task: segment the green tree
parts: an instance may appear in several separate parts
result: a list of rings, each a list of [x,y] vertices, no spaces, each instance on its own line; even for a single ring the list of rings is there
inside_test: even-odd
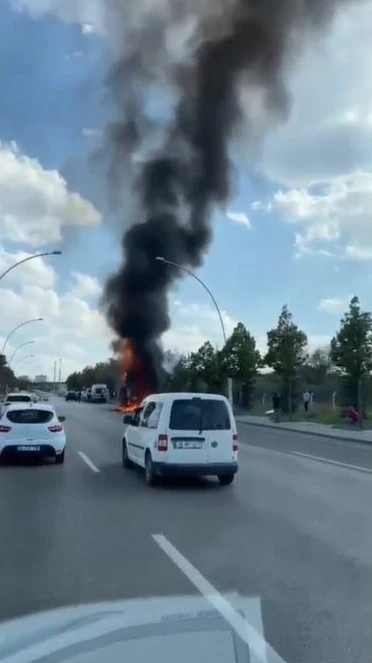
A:
[[[0,392],[5,392],[6,388],[13,388],[17,386],[17,379],[13,371],[7,364],[6,356],[4,354],[0,354]]]
[[[292,314],[285,305],[280,314],[277,326],[267,332],[267,352],[264,361],[267,366],[273,369],[280,379],[282,384],[282,407],[292,414],[295,396],[295,381],[298,375],[299,370],[303,365],[307,359],[306,347],[308,342],[307,335],[294,323]]]
[[[357,407],[362,414],[364,408],[365,392],[368,378],[372,369],[372,312],[361,310],[359,298],[354,296],[350,302],[349,309],[344,315],[341,321],[339,330],[331,341],[331,357],[334,364],[341,372],[345,398],[351,399],[351,404]]]
[[[195,352],[190,355],[188,363],[188,367],[190,374],[190,382],[191,388],[201,391],[207,390],[214,391],[220,391],[222,387],[222,380],[220,360],[220,355],[213,347],[208,340]]]
[[[241,388],[241,405],[245,407],[250,406],[256,378],[261,362],[261,357],[259,352],[256,347],[256,343],[255,339],[246,328],[243,323],[239,322],[228,339],[221,353],[221,364],[224,374],[234,379],[235,383],[239,381]]]

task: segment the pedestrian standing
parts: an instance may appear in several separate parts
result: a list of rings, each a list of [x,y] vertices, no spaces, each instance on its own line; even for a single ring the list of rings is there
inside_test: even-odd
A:
[[[308,411],[311,398],[310,392],[306,389],[303,393],[303,399],[304,409],[307,414]]]
[[[273,395],[272,402],[274,414],[274,420],[277,424],[278,423],[280,418],[280,397],[279,395],[276,391]]]

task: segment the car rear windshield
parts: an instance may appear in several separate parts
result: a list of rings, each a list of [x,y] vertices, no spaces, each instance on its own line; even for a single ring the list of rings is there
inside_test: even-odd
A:
[[[8,396],[6,400],[7,403],[20,402],[29,402],[31,401],[31,397],[28,395],[11,395],[13,396]]]
[[[18,424],[45,424],[51,421],[54,417],[54,413],[48,410],[29,408],[31,409],[19,410],[13,410],[7,413],[7,417],[10,422]]]
[[[173,402],[171,410],[169,428],[175,430],[191,430],[195,431],[208,430],[229,430],[231,426],[230,416],[226,404],[223,400],[195,398],[196,399],[180,399]]]

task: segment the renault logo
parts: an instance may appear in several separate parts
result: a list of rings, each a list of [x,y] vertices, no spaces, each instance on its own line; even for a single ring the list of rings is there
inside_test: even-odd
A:
[[[219,445],[218,444],[217,441],[213,441],[211,444],[212,447],[215,448]]]

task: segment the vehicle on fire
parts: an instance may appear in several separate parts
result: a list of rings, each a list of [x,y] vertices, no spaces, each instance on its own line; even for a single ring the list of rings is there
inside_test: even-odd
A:
[[[134,464],[144,468],[146,483],[152,486],[160,476],[216,476],[222,486],[231,484],[238,469],[238,440],[236,423],[230,403],[225,396],[205,393],[164,393],[146,396],[140,407],[126,413],[123,420],[125,427],[122,439],[122,462],[124,467],[129,468]]]

